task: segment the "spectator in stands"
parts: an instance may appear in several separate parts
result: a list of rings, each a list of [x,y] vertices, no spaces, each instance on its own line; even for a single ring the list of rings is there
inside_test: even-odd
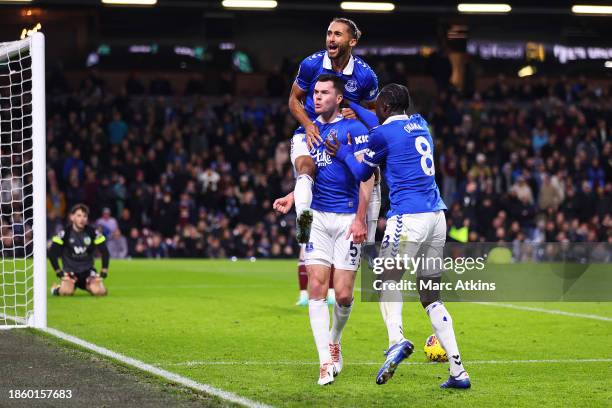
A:
[[[102,215],[95,223],[96,227],[100,228],[105,236],[109,238],[113,236],[119,228],[117,221],[111,214],[111,210],[107,207],[102,210]]]
[[[120,259],[125,259],[128,255],[128,244],[126,238],[122,235],[120,230],[116,230],[110,237],[107,242],[107,247],[111,258]]]

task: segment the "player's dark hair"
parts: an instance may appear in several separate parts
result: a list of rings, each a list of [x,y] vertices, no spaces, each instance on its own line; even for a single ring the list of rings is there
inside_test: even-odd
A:
[[[79,210],[83,211],[85,214],[89,216],[90,212],[89,207],[86,205],[82,203],[77,203],[70,209],[70,213],[71,215],[76,213]]]
[[[339,22],[344,24],[349,28],[349,32],[354,39],[359,40],[362,34],[362,33],[358,28],[355,22],[350,19],[342,17],[336,17],[332,20],[332,24],[334,22]]]
[[[387,110],[392,113],[405,113],[409,111],[411,107],[411,98],[407,87],[396,83],[392,83],[383,87],[380,92],[377,99],[377,104],[381,104],[385,105]]]
[[[344,83],[341,78],[335,75],[331,74],[322,74],[317,78],[317,82],[332,82],[335,89],[339,94],[343,95],[344,89]]]

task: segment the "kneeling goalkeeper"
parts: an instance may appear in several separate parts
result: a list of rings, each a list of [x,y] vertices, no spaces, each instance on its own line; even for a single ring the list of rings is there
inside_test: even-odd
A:
[[[83,204],[76,204],[70,211],[69,217],[70,221],[64,230],[52,238],[52,244],[49,250],[48,255],[51,264],[61,281],[60,285],[53,283],[51,290],[52,294],[58,296],[68,296],[73,295],[76,287],[86,291],[95,296],[106,296],[107,291],[103,284],[102,279],[106,278],[108,272],[109,258],[109,253],[105,243],[105,237],[93,227],[88,224],[89,208]],[[94,266],[95,250],[100,250],[102,261],[102,268],[99,275]],[[62,268],[59,265],[60,256],[62,260]]]

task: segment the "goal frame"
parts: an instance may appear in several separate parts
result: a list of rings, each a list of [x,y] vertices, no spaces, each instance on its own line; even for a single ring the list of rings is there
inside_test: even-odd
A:
[[[45,36],[41,33],[34,33],[30,38],[30,44],[32,63],[32,85],[33,165],[32,171],[33,183],[33,292],[33,313],[28,320],[27,325],[31,327],[42,329],[47,328],[47,271],[46,208],[46,132],[45,43]]]
[[[20,52],[25,46],[29,47],[31,60],[32,132],[32,214],[33,219],[32,224],[33,239],[32,246],[32,262],[33,274],[32,278],[33,304],[32,310],[26,312],[25,318],[17,316],[4,316],[7,320],[12,320],[16,324],[8,325],[0,325],[0,329],[9,329],[30,327],[40,329],[47,329],[47,272],[46,258],[47,254],[46,223],[46,125],[45,58],[45,36],[41,33],[35,33],[25,39],[5,44],[7,53]]]

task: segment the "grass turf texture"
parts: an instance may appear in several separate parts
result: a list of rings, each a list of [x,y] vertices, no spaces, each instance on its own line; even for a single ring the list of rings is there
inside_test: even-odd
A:
[[[170,261],[113,261],[107,281],[109,297],[93,298],[81,290],[72,298],[50,297],[48,309],[49,326],[126,355],[254,400],[277,406],[460,406],[609,406],[612,402],[612,362],[507,363],[499,364],[469,363],[484,360],[612,359],[612,322],[463,303],[448,303],[464,360],[474,387],[469,391],[441,390],[437,386],[448,377],[447,364],[401,365],[388,385],[377,386],[373,379],[384,359],[382,352],[387,346],[387,335],[377,304],[356,302],[343,336],[344,370],[330,387],[317,387],[318,361],[306,310],[293,305],[297,295],[296,266],[294,261],[208,261],[174,260]],[[428,318],[418,303],[405,303],[404,308],[404,331],[416,344],[416,351],[408,362],[426,362],[421,346],[432,331]],[[529,303],[524,305],[612,317],[612,303]],[[55,277],[49,272],[49,283]]]

